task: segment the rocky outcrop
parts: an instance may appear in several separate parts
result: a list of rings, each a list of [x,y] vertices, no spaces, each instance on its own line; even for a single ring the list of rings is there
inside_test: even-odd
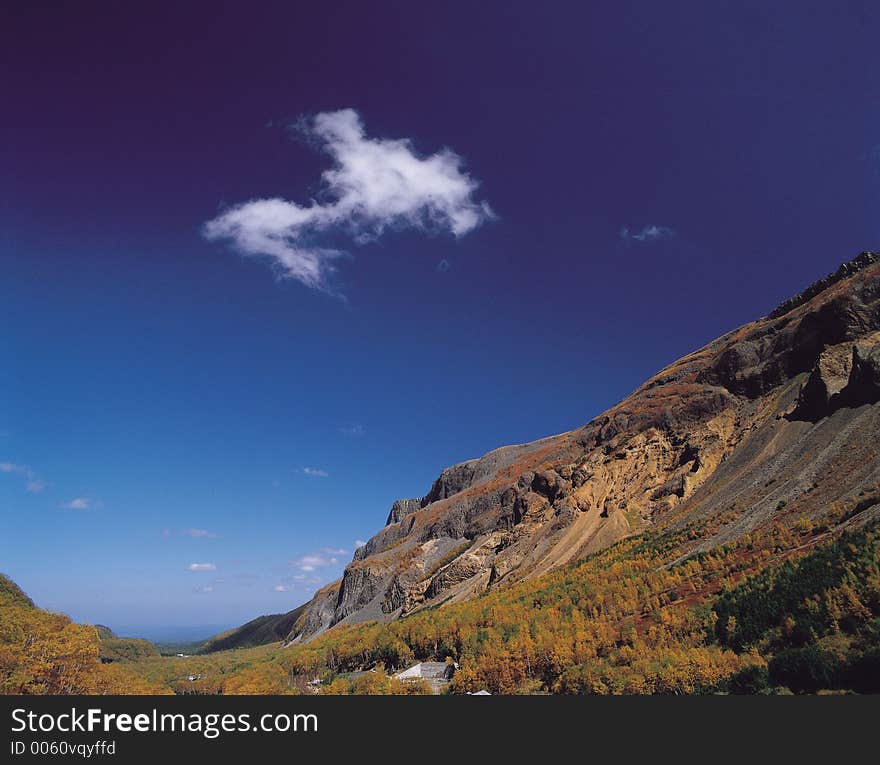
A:
[[[414,499],[400,499],[394,502],[392,506],[386,521],[386,526],[400,522],[403,518],[420,509],[422,505],[420,499],[416,498]]]
[[[806,382],[800,390],[796,405],[787,416],[789,420],[804,420],[814,422],[830,415],[842,407],[857,407],[864,404],[871,404],[880,400],[880,331],[869,335],[855,343],[845,343],[825,349],[820,355]]]
[[[425,607],[459,601],[491,588],[538,575],[597,551],[640,529],[703,526],[714,530],[701,536],[694,549],[750,533],[768,524],[821,515],[833,503],[848,502],[850,494],[880,486],[880,341],[880,262],[868,252],[759,321],[743,326],[665,368],[620,403],[578,429],[527,444],[505,447],[443,470],[423,499],[395,502],[386,525],[357,552],[341,581],[320,591],[292,631],[306,639],[335,624],[371,619],[388,620]]]
[[[802,372],[810,371],[823,351],[828,347],[857,340],[876,327],[880,286],[872,280],[856,279],[849,283],[851,290],[837,289],[843,283],[838,283],[820,296],[824,298],[810,310],[803,310],[811,304],[807,303],[786,313],[780,318],[753,323],[734,333],[717,356],[698,377],[698,381],[722,386],[733,394],[755,399],[766,394]]]
[[[850,376],[847,386],[838,394],[838,406],[856,407],[861,405],[876,403],[880,398],[880,333],[875,333],[868,338],[854,345]]]
[[[767,318],[772,319],[782,316],[807,302],[835,284],[857,273],[863,269],[880,262],[880,254],[869,251],[864,251],[857,257],[844,263],[833,273],[813,283],[804,291],[785,301],[770,313]]]
[[[286,644],[297,643],[304,639],[320,633],[327,629],[334,623],[335,611],[339,592],[340,582],[336,581],[326,586],[317,591],[295,623],[287,639]]]
[[[353,564],[347,567],[343,576],[339,594],[335,608],[334,623],[367,606],[379,591],[387,572],[386,568],[380,565],[372,565],[368,564]]]
[[[457,464],[443,470],[421,502],[421,506],[425,507],[435,502],[449,498],[467,489],[479,486],[487,482],[530,452],[537,450],[555,439],[551,438],[527,444],[502,447],[486,454],[482,457]]]

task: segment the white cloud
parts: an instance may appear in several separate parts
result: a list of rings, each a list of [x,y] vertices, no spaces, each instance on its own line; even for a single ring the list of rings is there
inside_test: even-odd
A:
[[[639,232],[633,232],[626,226],[622,227],[620,234],[620,238],[625,241],[647,242],[656,241],[661,239],[670,238],[675,236],[675,232],[672,228],[664,226],[651,225],[644,226]]]
[[[313,572],[323,568],[340,565],[341,562],[340,557],[348,554],[348,550],[326,547],[319,551],[306,555],[300,557],[290,561],[290,565],[302,572]]]
[[[329,477],[329,473],[325,470],[311,467],[305,467],[302,469],[302,473],[309,476],[316,477],[324,478]]]
[[[204,225],[203,234],[209,240],[228,240],[241,255],[267,259],[282,277],[296,279],[308,287],[333,293],[330,278],[336,269],[336,262],[347,253],[320,244],[330,234],[345,233],[356,245],[372,241],[389,228],[411,228],[419,230],[446,231],[460,238],[494,216],[488,204],[473,199],[479,183],[462,169],[462,158],[445,148],[427,157],[418,156],[410,140],[367,138],[361,116],[351,108],[333,112],[325,112],[300,121],[296,129],[332,158],[333,166],[322,174],[320,200],[311,199],[305,206],[279,198],[256,199],[232,207]]]
[[[92,500],[84,497],[78,497],[61,504],[61,507],[65,509],[82,510],[89,509],[92,505]]]
[[[46,482],[38,478],[32,469],[25,465],[8,462],[2,462],[0,465],[0,473],[14,474],[25,478],[25,489],[30,493],[41,493],[47,486]]]
[[[359,423],[351,423],[338,428],[339,432],[348,436],[362,436],[365,432],[365,428]]]
[[[214,563],[192,563],[187,566],[187,570],[194,572],[210,572],[218,570]]]
[[[302,571],[314,571],[318,568],[330,565],[330,560],[318,555],[305,555],[295,560],[293,565]]]
[[[368,543],[367,542],[363,540],[358,539],[354,541],[354,546],[356,549],[364,546]]]
[[[193,538],[217,538],[219,535],[204,529],[191,528],[184,530],[184,534]]]
[[[273,591],[278,592],[287,592],[291,590],[292,588],[285,585],[277,585],[273,587]]]
[[[214,591],[214,587],[209,585],[207,586],[198,586],[194,588],[194,591],[198,593],[210,593]]]

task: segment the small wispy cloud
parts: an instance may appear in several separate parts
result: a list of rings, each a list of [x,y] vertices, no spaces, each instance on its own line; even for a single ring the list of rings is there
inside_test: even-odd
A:
[[[273,591],[278,592],[289,592],[292,588],[286,585],[276,585],[273,587]]]
[[[219,535],[204,529],[194,528],[189,528],[184,530],[183,534],[193,538],[218,538]]]
[[[349,423],[338,428],[338,431],[344,435],[349,436],[362,436],[365,432],[364,426],[359,423]]]
[[[354,543],[354,546],[356,549],[364,546],[368,543],[365,541],[360,539],[356,539]]]
[[[325,470],[312,467],[302,467],[302,473],[309,476],[313,477],[317,477],[324,478],[329,477],[329,473]]]
[[[299,571],[308,573],[316,571],[320,569],[338,565],[342,562],[341,557],[348,554],[347,550],[339,548],[326,547],[316,552],[291,560],[290,565]]]
[[[333,560],[317,555],[305,555],[293,561],[292,565],[300,570],[309,572],[314,571],[318,568],[324,567],[332,564]]]
[[[331,281],[337,262],[348,254],[326,244],[333,235],[344,234],[357,246],[375,240],[389,228],[447,232],[460,238],[495,216],[487,203],[474,198],[479,183],[463,170],[463,159],[448,148],[427,156],[420,156],[409,139],[380,139],[367,137],[362,117],[350,108],[300,119],[292,129],[330,157],[334,165],[322,174],[319,198],[302,205],[276,197],[251,200],[228,209],[204,225],[203,234],[207,239],[228,241],[242,256],[266,259],[282,278],[292,278],[311,288],[335,294]]]
[[[208,563],[192,563],[185,568],[189,571],[194,572],[212,572],[217,570],[216,564],[207,562]]]
[[[34,471],[29,467],[25,465],[9,462],[0,462],[0,473],[12,474],[22,477],[25,481],[25,489],[30,493],[41,493],[47,486],[46,482],[38,478]]]
[[[645,225],[640,231],[633,231],[627,226],[622,227],[620,233],[620,237],[623,241],[644,243],[675,237],[675,232],[672,228],[665,226],[651,225]]]
[[[214,591],[214,587],[210,585],[206,585],[204,586],[198,586],[193,588],[195,592],[200,593],[210,593]]]
[[[195,528],[187,528],[179,531],[169,528],[164,528],[161,533],[163,537],[169,538],[177,536],[184,536],[198,539],[219,538],[220,534],[215,533],[205,529]]]
[[[86,497],[78,497],[66,502],[61,503],[60,507],[64,509],[81,510],[86,510],[93,507],[93,500]]]

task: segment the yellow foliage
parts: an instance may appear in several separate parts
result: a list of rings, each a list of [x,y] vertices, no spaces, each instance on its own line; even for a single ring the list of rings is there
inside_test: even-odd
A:
[[[58,694],[150,694],[168,692],[115,665],[103,664],[99,660],[100,642],[94,627],[72,623],[66,616],[55,614],[31,607],[12,605],[7,602],[0,603],[0,693],[37,695]]]

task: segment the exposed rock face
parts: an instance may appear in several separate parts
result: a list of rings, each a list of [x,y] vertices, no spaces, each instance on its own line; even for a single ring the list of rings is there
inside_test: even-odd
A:
[[[293,643],[322,632],[334,624],[335,614],[335,609],[338,598],[340,582],[334,582],[317,591],[307,606],[305,611],[296,622],[288,637],[287,643]]]
[[[815,421],[830,413],[832,401],[848,383],[852,368],[853,346],[848,342],[827,348],[821,353],[807,381],[801,389],[798,398],[797,405],[789,417],[793,419],[802,419]]]
[[[863,341],[856,343],[853,349],[852,367],[849,380],[846,387],[839,392],[839,405],[853,407],[877,402],[880,397],[880,333],[874,333]]]
[[[423,499],[395,502],[385,526],[360,549],[341,580],[319,592],[291,633],[306,639],[337,623],[393,618],[424,607],[462,600],[490,588],[545,573],[647,527],[681,527],[725,515],[736,516],[699,544],[706,547],[752,532],[771,522],[789,523],[821,513],[831,503],[880,485],[880,264],[874,253],[865,253],[761,320],[741,327],[667,367],[615,407],[576,430],[528,444],[506,447],[444,470]]]
[[[829,348],[822,352],[807,381],[801,389],[796,406],[787,417],[792,420],[805,420],[815,422],[844,406],[852,408],[877,402],[880,397],[880,333],[873,333],[855,343],[844,343]]]
[[[421,509],[421,500],[417,498],[415,499],[400,499],[394,502],[392,506],[386,521],[386,526],[399,522],[406,516]]]
[[[873,252],[865,251],[852,260],[844,263],[833,273],[815,282],[802,292],[784,302],[768,315],[768,319],[774,319],[779,317],[808,301],[826,289],[863,269],[880,262],[880,254]]]

